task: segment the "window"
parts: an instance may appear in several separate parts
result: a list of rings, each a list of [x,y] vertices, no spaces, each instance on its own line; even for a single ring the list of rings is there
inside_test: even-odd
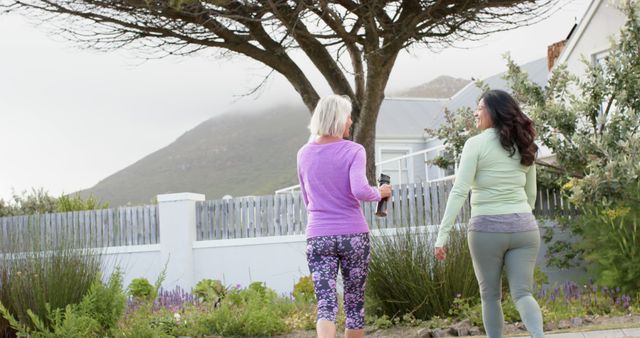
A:
[[[591,60],[593,64],[599,67],[603,70],[604,75],[606,78],[608,72],[605,58],[609,55],[609,50],[605,50],[591,54]],[[603,116],[606,110],[609,103],[609,97],[605,97],[600,105],[598,120],[599,127],[606,125],[608,116]],[[610,111],[615,110],[615,103],[610,107]]]
[[[441,179],[455,174],[455,165],[452,165],[446,168],[442,168],[436,165],[434,162],[438,157],[447,157],[448,153],[444,151],[444,147],[439,147],[439,149],[435,149],[425,154],[425,160],[427,179],[429,181],[433,181]]]
[[[455,174],[455,165],[452,164],[446,168],[440,168],[442,177],[445,177],[450,176]],[[444,157],[444,158],[448,158],[453,157],[446,151],[443,150],[439,151],[438,155]]]
[[[405,158],[398,160],[384,163],[379,166],[378,171],[378,175],[382,172],[391,177],[391,185],[400,184],[404,184],[413,182],[412,176],[410,174],[410,167],[409,162],[412,160],[409,158]],[[379,162],[383,162],[389,160],[409,154],[409,150],[399,149],[381,149]]]

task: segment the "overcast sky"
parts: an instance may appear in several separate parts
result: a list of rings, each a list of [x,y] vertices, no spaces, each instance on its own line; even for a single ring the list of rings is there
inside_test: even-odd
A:
[[[38,27],[18,15],[0,15],[0,143],[3,149],[0,170],[0,198],[9,199],[13,190],[18,192],[35,187],[43,187],[55,196],[93,186],[100,180],[126,167],[144,156],[169,144],[183,133],[216,114],[238,109],[257,109],[285,101],[300,100],[294,90],[282,77],[274,75],[259,96],[241,97],[257,85],[268,71],[266,67],[242,57],[225,60],[205,55],[157,60],[144,62],[128,51],[105,53],[79,49],[71,43],[53,35],[44,27]],[[415,48],[399,57],[387,87],[388,92],[424,83],[442,74],[463,78],[483,78],[505,70],[502,53],[509,52],[517,62],[522,63],[545,57],[547,45],[565,38],[576,19],[581,19],[589,0],[574,0],[543,22],[535,25],[493,35],[482,41],[435,53]],[[320,77],[307,62],[305,69],[318,84]],[[327,86],[319,85],[321,94],[328,94]]]

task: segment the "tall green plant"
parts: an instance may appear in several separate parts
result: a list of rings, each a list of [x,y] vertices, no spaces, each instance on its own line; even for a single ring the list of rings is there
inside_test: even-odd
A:
[[[601,205],[593,205],[584,209],[584,213],[577,221],[581,223],[580,236],[586,239],[575,244],[584,254],[584,259],[591,264],[587,265],[590,273],[596,279],[599,284],[611,287],[620,287],[627,292],[637,292],[640,288],[640,182],[626,186],[625,193],[626,198],[612,205],[607,206]]]
[[[477,298],[479,293],[466,240],[466,233],[460,229],[452,231],[448,248],[447,259],[443,262],[438,262],[433,254],[434,242],[426,233],[410,228],[401,228],[387,235],[372,236],[372,245],[369,275],[367,285],[367,307],[370,314],[385,315],[392,317],[400,317],[410,313],[417,319],[428,319],[435,315],[446,316],[457,297]]]
[[[26,310],[32,324],[29,325],[16,319],[0,302],[0,313],[18,333],[19,336],[37,338],[56,338],[60,337],[71,338],[104,337],[110,334],[125,311],[126,303],[126,296],[122,288],[122,273],[117,269],[111,276],[105,285],[98,276],[79,304],[69,304],[62,308],[52,309],[47,303],[45,317],[39,316],[30,310]]]
[[[46,233],[35,217],[32,224],[3,233],[0,239],[2,246],[0,264],[0,301],[13,316],[22,324],[32,328],[36,325],[29,313],[30,310],[36,317],[43,318],[43,323],[46,327],[51,324],[48,313],[57,309],[65,309],[67,305],[79,303],[99,275],[102,267],[102,253],[96,249],[78,247],[74,244],[72,235],[66,232],[57,232],[53,241],[52,235]]]

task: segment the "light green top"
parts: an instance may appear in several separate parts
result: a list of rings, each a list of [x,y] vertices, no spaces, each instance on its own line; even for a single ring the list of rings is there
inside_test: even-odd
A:
[[[509,158],[509,152],[502,148],[497,131],[493,128],[488,128],[480,134],[470,138],[466,141],[462,153],[454,184],[449,196],[444,215],[440,225],[436,243],[436,247],[442,247],[447,243],[450,231],[461,208],[471,188],[471,217],[481,215],[494,215],[531,212],[534,206],[536,197],[536,173],[535,164],[531,166],[524,166],[520,164],[520,156],[517,150],[513,156]]]

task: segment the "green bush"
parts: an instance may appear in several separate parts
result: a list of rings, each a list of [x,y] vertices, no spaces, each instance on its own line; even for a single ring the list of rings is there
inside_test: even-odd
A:
[[[207,279],[203,279],[197,283],[193,290],[193,294],[201,300],[207,302],[214,304],[219,304],[220,302],[225,296],[227,292],[227,288],[224,286],[220,280]]]
[[[640,183],[626,187],[627,197],[608,207],[599,206],[597,205],[584,208],[584,212],[579,221],[582,221],[581,234],[582,240],[576,244],[585,252],[584,258],[589,263],[587,267],[591,276],[595,276],[599,284],[611,287],[620,287],[624,290],[630,292],[640,290]]]
[[[460,320],[469,319],[472,325],[481,326],[482,324],[482,307],[479,298],[466,298],[456,297],[453,301],[453,303],[449,311],[450,317]]]
[[[156,288],[145,278],[134,278],[131,282],[127,288],[129,295],[135,299],[148,302],[153,300],[157,297]]]
[[[278,297],[274,290],[266,288],[262,282],[254,282],[246,289],[232,289],[222,301],[219,307],[204,320],[211,331],[224,336],[271,336],[287,332],[291,329],[286,325],[285,319],[292,309],[291,301]]]
[[[293,296],[297,301],[308,302],[314,302],[316,301],[313,282],[311,276],[304,276],[299,279],[299,281],[294,285]]]
[[[127,298],[122,286],[122,275],[121,270],[117,269],[110,277],[106,284],[102,283],[99,279],[95,281],[90,289],[78,306],[79,312],[87,315],[96,320],[102,328],[103,332],[107,332],[116,326],[118,321],[123,315],[127,305]]]
[[[165,332],[166,327],[159,325],[157,320],[158,314],[154,314],[149,307],[144,307],[144,306],[130,312],[119,322],[117,326],[112,332],[112,336],[116,338],[127,338],[131,337],[140,338],[173,338],[174,336]]]
[[[29,319],[28,323],[17,319],[0,303],[0,314],[10,323],[11,327],[17,331],[19,336],[38,338],[46,338],[65,337],[69,338],[102,337],[109,334],[123,315],[126,305],[126,297],[122,289],[122,275],[118,270],[112,274],[106,285],[97,278],[79,304],[67,305],[64,309],[60,308],[53,309],[46,303],[45,308],[45,316],[39,316],[29,309],[26,310]]]
[[[50,313],[58,309],[64,310],[68,305],[79,303],[98,277],[102,267],[102,252],[97,249],[79,247],[73,243],[73,234],[61,231],[57,231],[54,242],[51,236],[46,236],[43,229],[38,225],[40,223],[36,217],[33,224],[29,224],[20,231],[13,231],[9,233],[7,238],[2,238],[0,249],[6,258],[0,261],[0,301],[11,315],[17,319],[20,323],[34,329],[35,325],[28,313],[29,309],[37,318],[43,318],[44,326],[51,326]]]
[[[443,262],[438,262],[433,254],[434,242],[427,239],[427,234],[414,229],[404,228],[393,232],[389,235],[373,236],[369,274],[366,291],[367,299],[367,313],[378,316],[401,317],[406,314],[411,314],[417,319],[426,320],[435,315],[446,316],[454,303],[454,299],[459,295],[464,298],[477,298],[479,293],[466,240],[466,233],[462,230],[452,230],[447,250],[447,259]]]

